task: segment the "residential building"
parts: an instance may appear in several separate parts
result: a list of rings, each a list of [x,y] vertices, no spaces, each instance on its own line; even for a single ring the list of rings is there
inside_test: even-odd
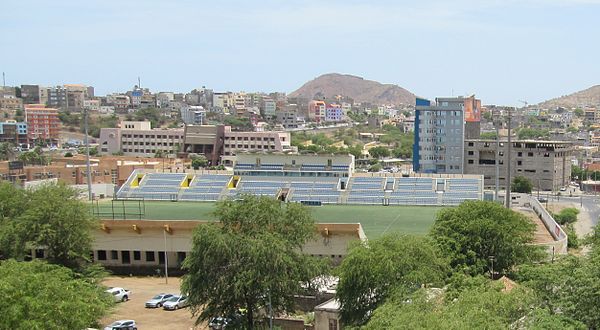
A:
[[[313,100],[309,102],[308,107],[308,119],[317,123],[321,123],[321,122],[325,121],[326,115],[326,105],[324,101],[314,100]]]
[[[15,110],[22,109],[22,99],[16,97],[11,95],[0,95],[0,109],[5,110]]]
[[[276,116],[276,101],[269,97],[263,97],[261,101],[261,109],[263,117],[272,118]]]
[[[74,110],[79,110],[83,109],[85,99],[88,91],[87,86],[80,84],[65,84],[64,87],[66,89],[67,99],[67,108]]]
[[[27,123],[29,141],[43,140],[53,145],[58,145],[60,128],[60,121],[58,115],[58,110],[55,108],[46,108],[46,106],[42,104],[30,104],[25,106],[25,119]]]
[[[184,131],[184,145],[183,152],[188,154],[191,153],[204,155],[209,162],[209,165],[213,166],[218,165],[221,156],[223,152],[223,146],[225,126],[221,125],[186,125]]]
[[[180,111],[181,118],[183,122],[187,125],[201,125],[205,123],[206,111],[202,106],[190,106],[186,104],[181,104]]]
[[[478,138],[480,126],[480,112],[481,102],[472,96],[467,97],[437,98],[434,104],[425,99],[417,98],[416,103],[414,128],[413,167],[414,172],[437,173],[450,173],[459,174],[464,172],[464,138]]]
[[[303,117],[299,116],[296,111],[285,110],[277,112],[277,122],[282,125],[284,129],[292,129],[303,128],[305,125],[305,121]]]
[[[343,111],[341,105],[337,104],[329,104],[326,106],[326,110],[325,121],[330,122],[337,122],[342,121],[343,115]]]
[[[156,107],[160,108],[164,108],[169,107],[170,103],[174,101],[174,93],[172,92],[158,92],[156,96]]]
[[[101,104],[100,100],[84,100],[83,104],[83,108],[89,111],[96,112],[100,111]]]
[[[40,104],[40,86],[38,85],[21,85],[21,98],[24,104]]]
[[[511,140],[512,145],[510,157],[511,165],[511,177],[522,176],[528,178],[536,189],[558,191],[561,187],[569,185],[570,180],[572,159],[575,149],[572,142],[558,141]],[[495,140],[487,140],[474,139],[465,141],[464,148],[464,174],[484,174],[484,186],[488,188],[495,188],[496,174],[496,160],[497,144]],[[509,159],[507,140],[500,140],[498,154],[499,174],[499,181],[500,189],[505,189],[506,185],[507,166]]]
[[[27,123],[21,122],[17,122],[13,120],[5,122],[0,122],[0,143],[5,142],[11,143],[12,145],[27,144],[28,143],[27,130]]]
[[[107,95],[106,99],[107,105],[111,105],[115,107],[114,108],[115,112],[120,113],[126,113],[129,108],[131,107],[130,105],[131,101],[129,96],[122,94],[110,94],[112,95]]]
[[[183,143],[184,129],[170,129],[152,128],[150,122],[130,121],[122,121],[119,128],[102,128],[100,132],[100,148],[99,152],[103,154],[112,154],[122,152],[124,155],[131,156],[152,157],[159,153],[166,155],[175,155],[180,149],[180,147]]]
[[[67,89],[62,86],[56,86],[54,87],[44,87],[40,89],[40,104],[44,104],[51,108],[67,108]]]

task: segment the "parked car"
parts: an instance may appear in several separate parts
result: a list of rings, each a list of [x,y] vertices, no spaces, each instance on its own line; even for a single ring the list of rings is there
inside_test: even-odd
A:
[[[547,198],[543,197],[539,197],[538,200],[540,203],[544,203],[548,201]]]
[[[129,300],[129,299],[131,295],[131,291],[128,290],[123,288],[117,287],[109,288],[109,289],[105,291],[113,295],[115,301],[117,302],[121,301],[122,302]]]
[[[137,326],[135,322],[135,320],[118,320],[109,325],[104,328],[104,330],[137,330]]]
[[[155,296],[145,303],[145,307],[148,308],[157,308],[162,307],[162,306],[167,300],[173,296],[173,294],[169,294],[161,293]]]
[[[168,310],[177,310],[177,309],[186,307],[189,305],[187,297],[186,295],[180,296],[175,295],[173,296],[163,303],[163,309]]]
[[[560,190],[562,192],[566,191],[568,189],[565,187],[561,187]]]

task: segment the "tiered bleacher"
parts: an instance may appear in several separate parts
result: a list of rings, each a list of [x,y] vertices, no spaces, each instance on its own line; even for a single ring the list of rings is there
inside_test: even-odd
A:
[[[349,192],[347,200],[347,203],[352,204],[384,204],[385,198],[385,194],[384,187],[385,189],[386,178],[378,177],[356,177],[350,179]]]
[[[445,205],[457,205],[461,203],[465,200],[474,200],[480,198],[479,189],[480,184],[479,180],[475,179],[463,178],[453,178],[446,180],[446,190],[442,196],[442,203]]]
[[[438,205],[438,194],[436,193],[432,178],[424,177],[402,177],[396,179],[395,189],[389,193],[388,203],[392,205]]]
[[[274,181],[254,180],[250,177],[244,178],[238,183],[237,189],[228,191],[230,196],[246,193],[257,195],[263,195],[267,196],[276,197],[278,192],[286,183],[279,181]]]
[[[135,198],[153,200],[171,200],[176,199],[183,181],[188,176],[184,173],[147,173],[140,182],[138,188],[130,188],[129,198]]]
[[[200,176],[195,176],[188,188],[184,188],[179,199],[186,201],[215,201],[219,200],[220,195],[232,177],[228,175],[215,175],[205,174]]]
[[[333,180],[327,181],[323,179],[316,181],[294,182],[289,183],[290,191],[290,197],[288,197],[288,201],[299,202],[319,202],[323,204],[335,204],[340,203],[340,191],[337,190],[338,184],[338,180]]]

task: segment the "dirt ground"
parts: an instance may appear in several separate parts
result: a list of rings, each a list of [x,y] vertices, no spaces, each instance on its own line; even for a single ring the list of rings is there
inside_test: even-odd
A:
[[[174,311],[166,311],[161,308],[153,309],[145,308],[144,303],[158,293],[168,293],[179,294],[180,279],[174,277],[168,278],[168,284],[165,284],[165,278],[145,277],[115,277],[106,278],[103,284],[110,287],[122,287],[131,290],[132,293],[129,301],[117,303],[113,311],[109,316],[102,319],[102,325],[105,326],[117,320],[124,319],[132,319],[136,321],[138,329],[142,330],[183,329],[183,330],[190,329],[198,330],[203,329],[208,329],[206,326],[194,327],[194,321],[190,312],[187,308]]]

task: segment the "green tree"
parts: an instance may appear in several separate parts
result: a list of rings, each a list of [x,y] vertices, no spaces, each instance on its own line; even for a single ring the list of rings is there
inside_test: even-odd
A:
[[[361,242],[351,246],[347,256],[337,270],[339,280],[336,295],[341,305],[341,317],[344,324],[355,325],[365,324],[372,312],[395,290],[405,292],[412,292],[424,284],[439,285],[443,283],[449,269],[434,245],[427,238],[405,235],[389,234],[380,238],[365,243]]]
[[[485,132],[480,134],[480,139],[495,140],[496,140],[497,134],[494,132]]]
[[[577,166],[572,166],[571,173],[571,180],[581,180],[585,177],[584,172],[584,171],[581,167]]]
[[[549,138],[550,134],[550,131],[546,129],[524,128],[520,128],[522,129],[519,129],[517,134],[519,139],[523,140],[526,139],[544,139]]]
[[[553,215],[554,219],[561,225],[571,224],[577,221],[578,213],[579,215],[579,210],[575,208],[565,208],[558,213]]]
[[[194,155],[191,157],[192,161],[191,162],[191,166],[196,170],[200,169],[198,168],[203,168],[207,166],[208,164],[208,160],[204,155],[200,154],[201,155]]]
[[[13,201],[4,213],[8,215],[0,224],[1,249],[6,257],[21,259],[32,249],[44,247],[49,262],[80,270],[89,259],[92,239],[92,230],[97,223],[95,218],[90,216],[87,205],[79,199],[79,191],[62,184],[46,184],[25,192],[23,200],[19,197]],[[0,185],[0,195],[7,195],[16,191],[8,185]],[[22,207],[19,209],[13,209],[18,206]]]
[[[533,186],[532,182],[527,178],[523,176],[518,176],[513,179],[513,181],[511,185],[511,191],[513,192],[522,193],[526,193],[528,194],[532,192]]]
[[[368,151],[371,156],[372,157],[378,159],[391,156],[390,155],[390,152],[388,148],[381,146],[375,146],[377,147],[370,148]]]
[[[111,299],[100,286],[80,277],[67,268],[37,260],[30,262],[18,262],[14,260],[8,260],[0,262],[0,294],[4,300],[0,307],[0,328],[5,329],[83,329],[93,326],[99,327],[98,320],[105,314],[113,303]]]
[[[2,142],[1,144],[0,142],[0,160],[10,160],[14,158],[15,156],[14,146],[10,143],[6,142]]]
[[[18,158],[21,161],[26,165],[46,165],[49,161],[49,157],[43,154],[42,148],[38,146],[31,151],[21,153]]]
[[[580,118],[584,116],[585,113],[584,113],[583,109],[579,108],[575,109],[574,112],[575,116]]]
[[[308,209],[298,203],[283,204],[272,198],[245,195],[241,200],[228,200],[218,203],[215,213],[220,223],[198,226],[194,232],[192,250],[184,262],[183,267],[187,272],[182,284],[182,292],[188,292],[192,311],[198,322],[205,320],[215,315],[231,315],[241,307],[246,309],[246,327],[253,328],[256,314],[259,308],[267,306],[270,299],[274,313],[293,310],[293,295],[301,291],[300,282],[307,282],[324,271],[322,262],[300,252],[303,245],[315,236],[315,225]]]
[[[531,244],[536,226],[523,215],[504,207],[497,203],[484,201],[467,201],[455,208],[447,208],[440,211],[432,228],[430,234],[443,252],[449,259],[451,265],[455,270],[473,274],[483,274],[490,270],[493,262],[494,271],[502,273],[521,263],[538,259],[540,255],[539,250]],[[489,258],[494,256],[494,262]]]

